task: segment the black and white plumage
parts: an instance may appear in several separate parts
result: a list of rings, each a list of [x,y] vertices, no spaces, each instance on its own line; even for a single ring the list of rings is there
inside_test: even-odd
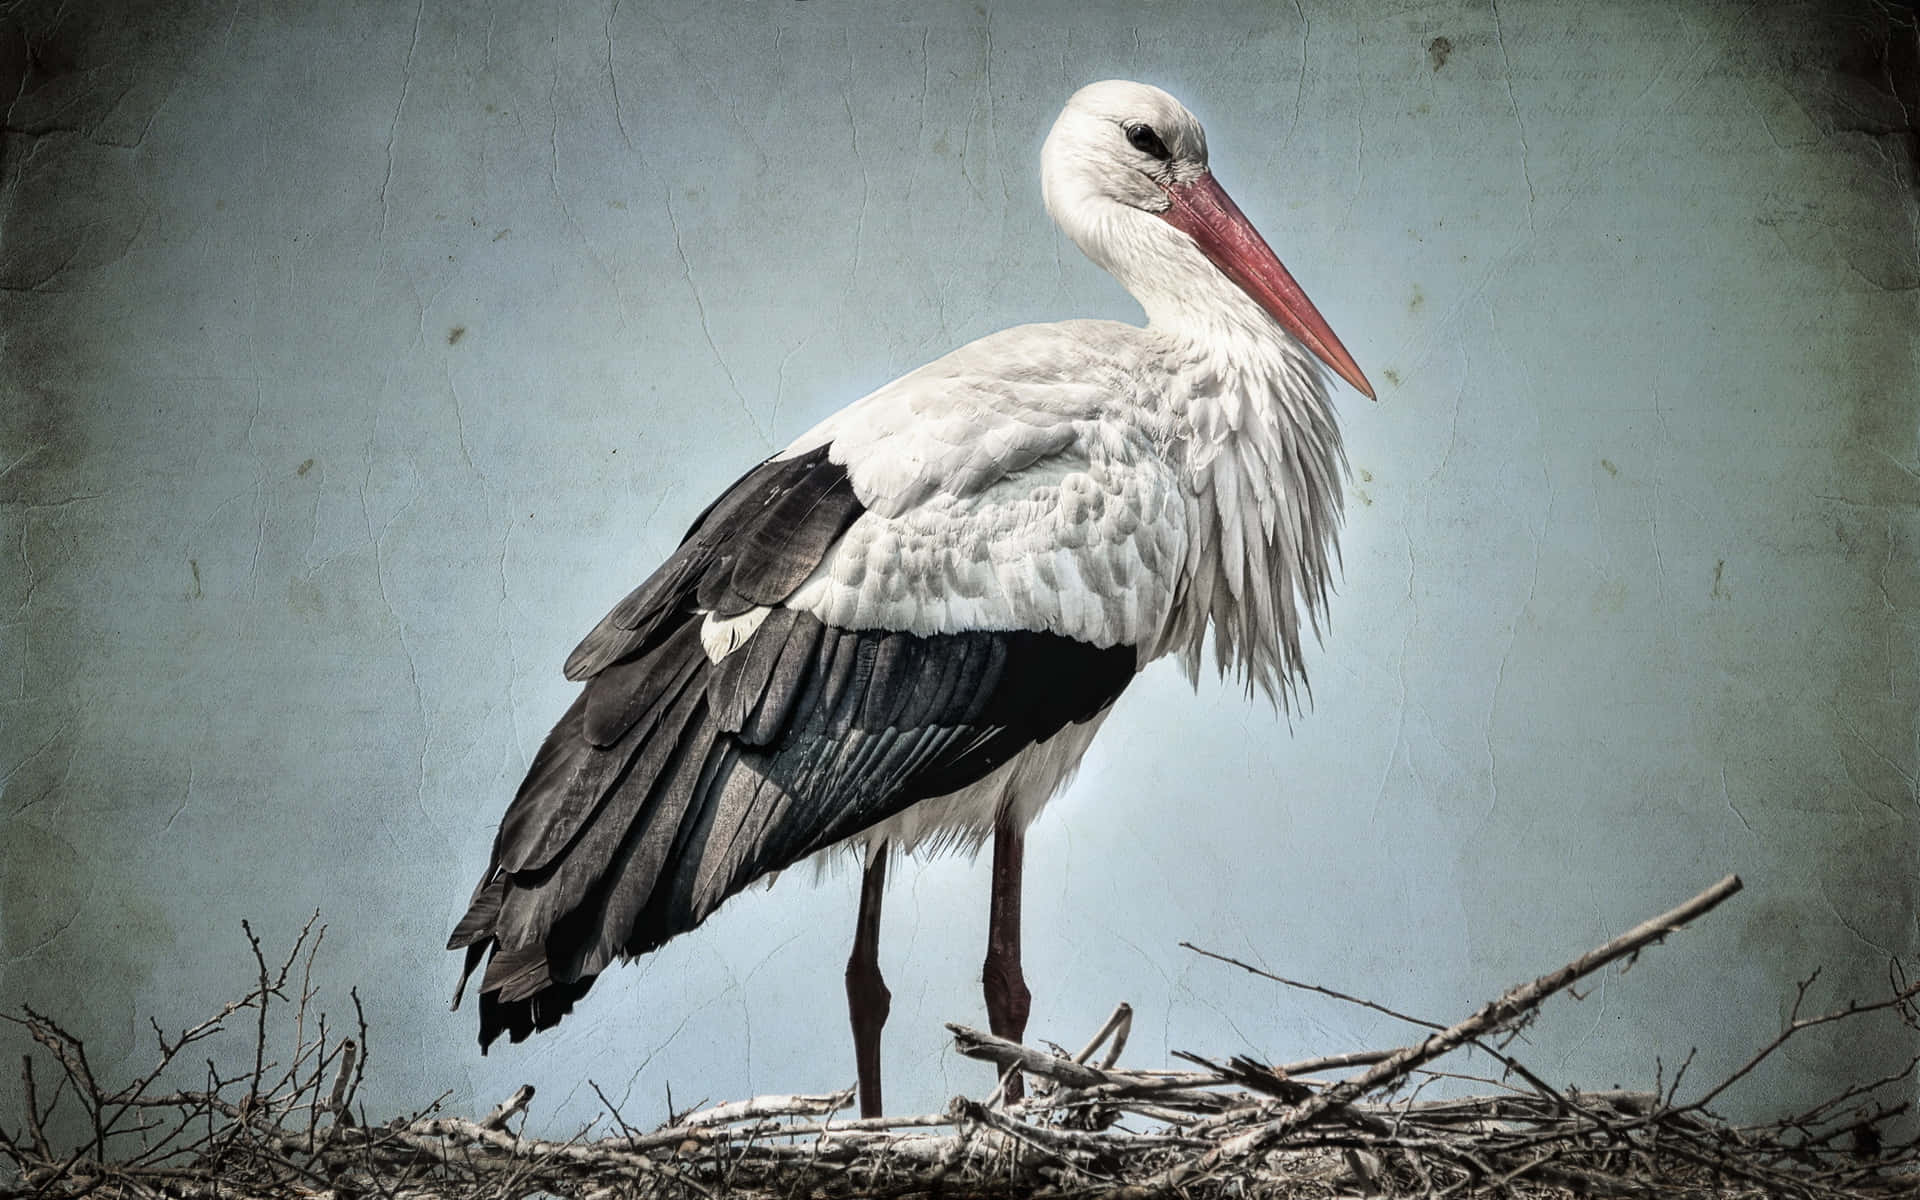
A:
[[[1196,678],[1210,631],[1218,665],[1284,701],[1302,675],[1302,628],[1316,625],[1331,579],[1344,459],[1317,358],[1371,396],[1354,362],[1210,174],[1200,124],[1164,91],[1113,80],[1080,90],[1057,121],[1042,155],[1046,205],[1066,232],[1143,303],[1148,326],[1086,320],[1011,329],[974,342],[858,400],[743,477],[698,519],[677,551],[583,640],[566,665],[584,690],[545,742],[500,827],[490,864],[450,943],[479,968],[482,1047],[503,1031],[516,1041],[559,1020],[605,968],[692,928],[748,883],[834,846],[891,849],[1010,836],[1017,912],[1018,835],[1076,767],[1108,707],[1147,663],[1177,653]]]
[[[619,957],[643,953],[702,922],[718,903],[753,881],[894,816],[917,801],[963,790],[1022,751],[1102,712],[1136,674],[1137,657],[1130,646],[1101,647],[1039,630],[975,630],[931,635],[838,626],[784,603],[864,511],[841,468],[822,449],[761,465],[702,516],[674,556],[591,632],[567,662],[568,674],[587,685],[543,746],[502,824],[488,877],[452,939],[473,957],[494,946],[481,994],[482,1042],[506,1031],[515,1041],[557,1020],[597,973]],[[754,628],[736,640],[713,645],[712,631],[746,616]]]

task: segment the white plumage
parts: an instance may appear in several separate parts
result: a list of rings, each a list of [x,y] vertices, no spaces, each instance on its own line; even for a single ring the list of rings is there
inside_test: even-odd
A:
[[[922,634],[979,629],[1041,629],[1101,646],[1142,646],[1161,637],[1187,548],[1186,496],[1163,453],[1173,435],[1172,424],[1128,395],[1141,330],[1116,323],[1075,322],[1017,328],[987,337],[889,385],[822,423],[784,451],[790,456],[825,446],[830,460],[843,464],[867,511],[788,602],[844,627],[893,629]],[[1015,363],[1014,386],[1000,369]]]
[[[1140,668],[1177,653],[1190,679],[1199,679],[1211,629],[1217,666],[1286,705],[1305,678],[1301,632],[1323,613],[1336,559],[1345,458],[1319,366],[1254,300],[1227,279],[1185,235],[1139,209],[1113,212],[1077,181],[1100,177],[1100,157],[1075,141],[1088,127],[1146,118],[1167,143],[1196,147],[1204,168],[1204,135],[1191,115],[1159,89],[1119,81],[1089,86],[1073,98],[1045,146],[1046,197],[1055,218],[1089,256],[1129,284],[1151,317],[1146,328],[1088,319],[1017,327],[977,340],[876,390],[797,438],[780,458],[826,447],[868,509],[787,603],[840,627],[929,634],[998,629],[1045,630],[1099,646],[1132,645]],[[1070,754],[1051,742],[1034,746],[965,793],[924,802],[854,839],[912,849],[929,839],[978,847],[1004,813],[1027,824],[1076,769],[1091,733]]]
[[[1021,832],[1076,768],[1119,691],[1151,661],[1175,653],[1197,680],[1210,631],[1217,665],[1286,705],[1303,679],[1302,630],[1318,627],[1335,565],[1344,459],[1320,364],[1372,395],[1353,360],[1210,173],[1200,124],[1164,91],[1116,80],[1078,91],[1055,124],[1042,153],[1047,208],[1072,239],[1140,299],[1147,326],[1084,320],[1007,329],[954,351],[837,412],[743,479],[699,519],[678,552],[589,635],[567,663],[584,693],[548,740],[502,825],[493,860],[451,944],[489,962],[482,990],[482,1041],[552,1025],[611,960],[645,952],[697,924],[730,894],[809,855],[861,846],[868,869],[848,983],[865,1112],[879,1111],[878,1034],[887,1007],[874,952],[888,851],[995,840],[994,897],[985,981],[994,1031],[1019,1037],[1028,1003],[1017,960]]]

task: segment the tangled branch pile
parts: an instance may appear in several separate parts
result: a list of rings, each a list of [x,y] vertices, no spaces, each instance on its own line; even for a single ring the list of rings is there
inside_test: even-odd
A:
[[[1847,1089],[1799,1114],[1762,1124],[1727,1125],[1708,1106],[1804,1030],[1887,1012],[1920,1029],[1919,986],[1894,973],[1885,997],[1808,1017],[1795,1008],[1778,1036],[1725,1079],[1683,1104],[1678,1098],[1686,1067],[1646,1092],[1556,1090],[1505,1049],[1547,997],[1676,930],[1740,888],[1733,878],[1443,1029],[1359,1000],[1352,1001],[1428,1028],[1420,1042],[1275,1066],[1238,1057],[1223,1063],[1183,1054],[1193,1070],[1124,1070],[1117,1066],[1132,1016],[1124,1004],[1079,1053],[1048,1052],[951,1025],[959,1053],[999,1065],[1003,1084],[985,1102],[957,1097],[943,1114],[836,1121],[853,1094],[763,1097],[678,1115],[653,1132],[633,1129],[603,1094],[604,1117],[566,1142],[525,1137],[509,1128],[534,1094],[527,1086],[479,1121],[426,1112],[374,1125],[353,1107],[366,1068],[364,1016],[349,1037],[312,1018],[312,966],[322,935],[310,923],[276,971],[248,928],[258,974],[251,992],[171,1039],[155,1026],[161,1061],[149,1073],[113,1091],[97,1082],[80,1039],[31,1009],[17,1018],[58,1067],[59,1079],[43,1102],[31,1055],[23,1064],[24,1128],[0,1130],[0,1153],[12,1161],[13,1179],[0,1178],[0,1197],[521,1197],[545,1193],[585,1197],[1106,1195],[1121,1196],[1784,1196],[1811,1199],[1920,1195],[1920,1139],[1892,1142],[1885,1131],[1910,1105],[1877,1099],[1897,1087],[1911,1094],[1919,1058]],[[242,1011],[253,1014],[251,1066],[223,1076],[210,1063],[199,1088],[161,1092],[159,1081]],[[1483,1097],[1423,1100],[1409,1081],[1441,1075],[1426,1064],[1470,1046],[1503,1068]],[[268,1061],[270,1007],[291,1015],[294,1045],[285,1065]],[[1031,1082],[1026,1100],[1004,1100],[1015,1071]],[[62,1121],[75,1130],[66,1149],[53,1148]],[[1210,954],[1288,986],[1313,988]]]

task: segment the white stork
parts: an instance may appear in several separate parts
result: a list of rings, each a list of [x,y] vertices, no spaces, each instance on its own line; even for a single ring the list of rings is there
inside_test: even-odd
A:
[[[1077,91],[1053,126],[1041,156],[1045,204],[1068,236],[1138,298],[1148,325],[1086,320],[1018,327],[977,340],[856,401],[744,476],[697,518],[677,551],[586,636],[565,665],[584,690],[543,744],[499,828],[490,863],[448,947],[467,951],[462,986],[481,962],[480,1045],[555,1025],[605,969],[696,927],[732,894],[809,856],[848,847],[864,854],[865,873],[847,984],[863,1115],[880,1114],[879,1038],[890,1000],[877,965],[878,924],[889,853],[994,842],[985,996],[994,1033],[1020,1039],[1030,1003],[1019,960],[1019,902],[1024,829],[1075,769],[1115,699],[1149,662],[1177,653],[1196,682],[1209,630],[1217,664],[1284,703],[1303,675],[1301,634],[1325,609],[1340,512],[1344,455],[1319,363],[1371,398],[1373,390],[1319,313],[1210,173],[1201,124],[1169,94],[1144,84],[1108,80]]]

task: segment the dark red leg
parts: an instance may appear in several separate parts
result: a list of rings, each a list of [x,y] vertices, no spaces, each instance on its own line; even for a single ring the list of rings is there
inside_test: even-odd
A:
[[[997,1036],[1019,1042],[1023,1037],[1029,1014],[1031,997],[1021,969],[1021,898],[1024,834],[1003,817],[995,827],[989,924],[988,946],[983,968],[983,982],[990,1029]],[[1004,1094],[1008,1102],[1023,1098],[1023,1078],[1016,1072],[1008,1079]]]
[[[890,1011],[890,993],[884,983],[878,964],[878,939],[886,870],[886,848],[884,843],[874,847],[864,874],[854,943],[844,975],[855,1047],[861,1116],[876,1117],[883,1115],[882,1105],[880,1049],[881,1033]]]

